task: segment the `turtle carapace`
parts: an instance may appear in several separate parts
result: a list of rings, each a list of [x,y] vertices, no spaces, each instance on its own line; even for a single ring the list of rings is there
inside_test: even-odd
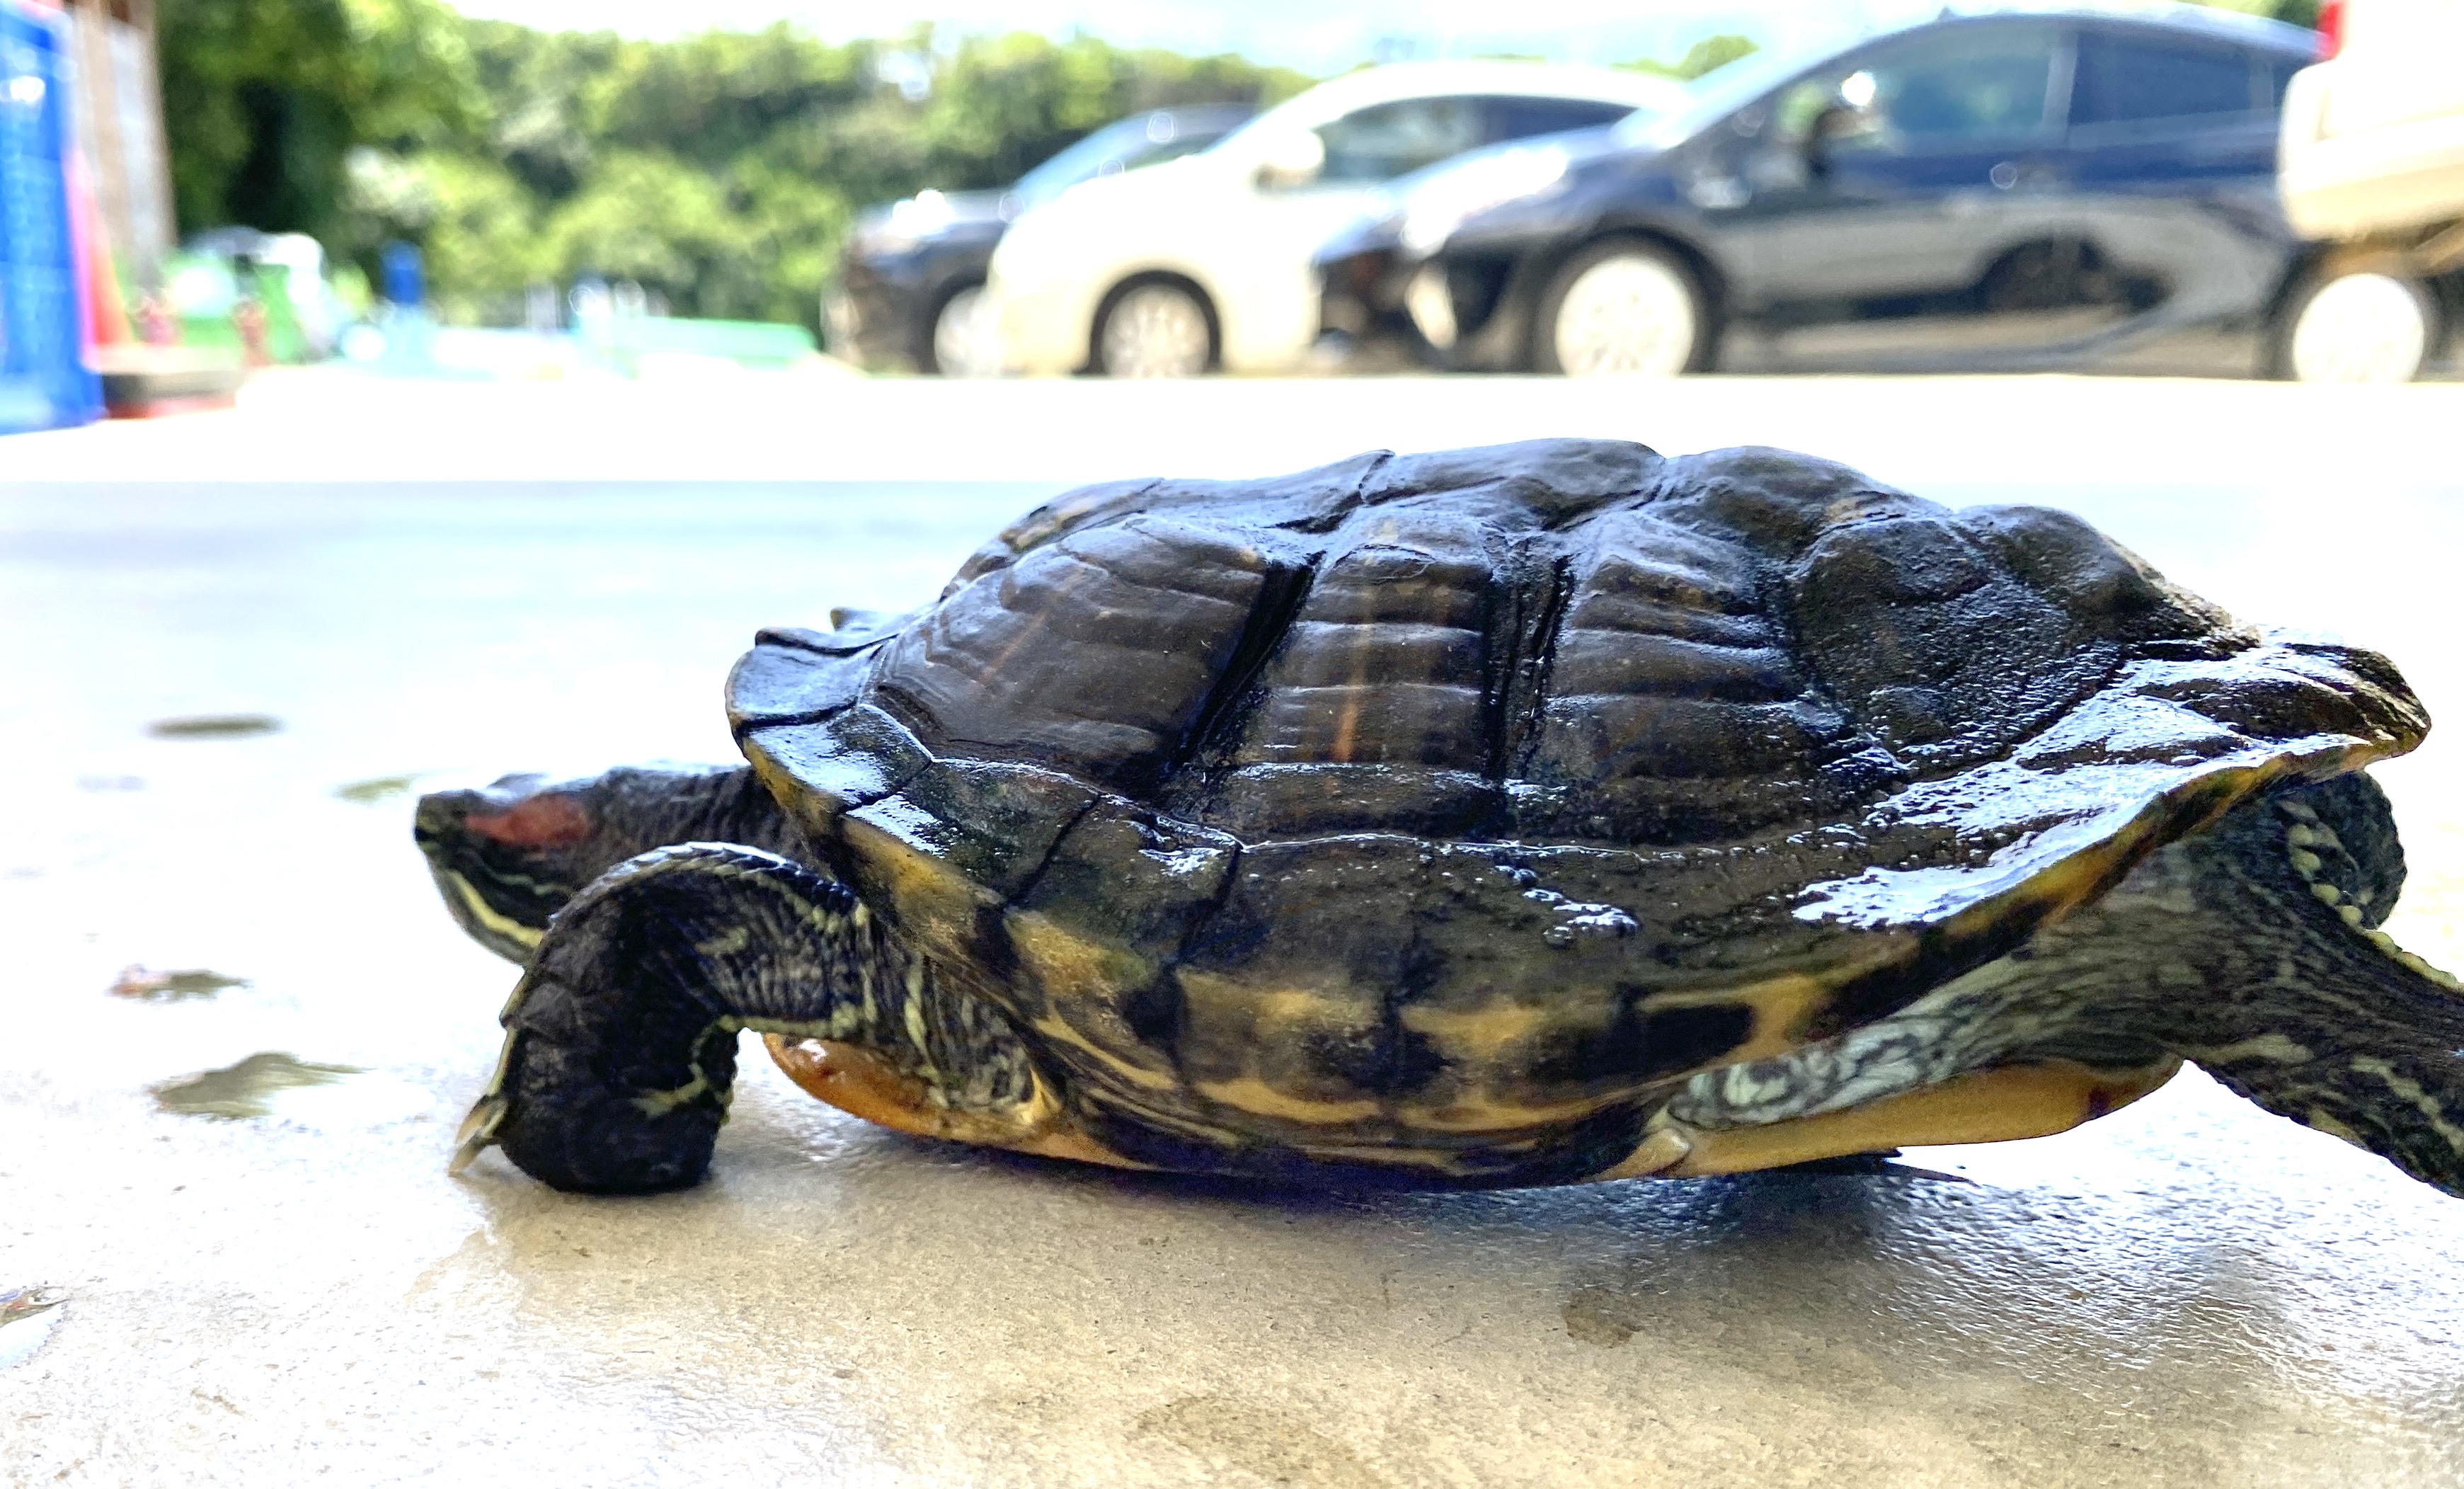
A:
[[[763,632],[728,679],[728,711],[749,767],[505,782],[423,800],[417,832],[451,910],[480,941],[521,962],[499,1068],[467,1124],[463,1160],[491,1145],[552,1186],[624,1193],[695,1183],[726,1113],[738,1030],[760,1030],[788,1074],[821,1098],[900,1130],[1079,1160],[1307,1184],[1487,1187],[1735,1171],[1884,1148],[2052,1133],[2135,1100],[2191,1059],[2266,1108],[2357,1143],[2451,1192],[2464,1189],[2464,996],[2379,930],[2404,877],[2388,804],[2362,768],[2417,744],[2428,719],[2392,666],[2372,653],[2244,627],[2066,514],[2019,506],[1947,511],[1815,458],[1756,448],[1665,459],[1636,444],[1563,440],[1410,456],[1374,454],[1284,479],[1112,483],[1066,495],[1003,531],[915,612]]]

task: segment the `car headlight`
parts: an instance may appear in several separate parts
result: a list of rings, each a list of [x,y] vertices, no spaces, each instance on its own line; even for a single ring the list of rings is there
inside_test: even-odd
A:
[[[1415,256],[1434,253],[1466,219],[1512,201],[1541,195],[1560,185],[1571,164],[1564,149],[1539,145],[1482,156],[1425,181],[1408,197],[1399,234],[1401,246]]]

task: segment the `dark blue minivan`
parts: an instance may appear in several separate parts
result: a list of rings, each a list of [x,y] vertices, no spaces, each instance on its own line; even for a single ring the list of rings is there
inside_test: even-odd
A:
[[[1321,251],[1327,326],[1356,335],[1400,332],[1441,365],[1479,369],[1660,374],[1712,368],[1758,371],[2097,369],[2250,374],[2272,368],[2281,307],[2299,287],[2304,258],[2278,208],[2275,177],[2278,101],[2292,74],[2316,58],[2316,36],[2290,26],[2190,7],[2064,8],[1955,13],[1822,56],[1753,56],[1699,81],[1695,104],[1676,113],[1458,158],[1397,185],[1383,209]]]

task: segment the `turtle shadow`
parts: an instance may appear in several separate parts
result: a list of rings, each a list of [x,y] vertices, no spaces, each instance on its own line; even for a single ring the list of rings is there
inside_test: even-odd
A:
[[[1088,1188],[1126,1196],[1207,1207],[1225,1206],[1314,1215],[1409,1215],[1441,1227],[1484,1228],[1502,1224],[1544,1230],[1607,1206],[1627,1216],[1673,1211],[1661,1223],[1672,1228],[1700,1224],[1693,1212],[1711,1202],[1732,1214],[1775,1217],[1805,1210],[1836,1215],[1844,1208],[1887,1211],[1902,1203],[1907,1186],[1932,1184],[1968,1185],[1967,1178],[1903,1163],[1881,1154],[1861,1154],[1742,1174],[1692,1179],[1635,1179],[1552,1186],[1477,1189],[1401,1186],[1351,1188],[1310,1185],[1287,1179],[1111,1168],[989,1148],[965,1147],[901,1134],[886,1135],[896,1144],[963,1159],[984,1168],[1041,1183]]]

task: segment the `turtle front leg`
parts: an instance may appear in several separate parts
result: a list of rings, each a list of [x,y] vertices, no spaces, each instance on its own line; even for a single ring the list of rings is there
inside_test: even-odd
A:
[[[928,967],[883,929],[847,886],[780,856],[730,844],[689,843],[640,854],[601,877],[557,915],[502,1015],[508,1033],[495,1077],[464,1125],[456,1170],[493,1143],[524,1171],[560,1189],[635,1194],[688,1187],[703,1177],[730,1100],[737,1032],[748,1028],[863,1048],[940,1100],[994,1111],[1034,1105],[1035,1074],[1006,1029],[988,1023],[981,1005],[940,994]]]

